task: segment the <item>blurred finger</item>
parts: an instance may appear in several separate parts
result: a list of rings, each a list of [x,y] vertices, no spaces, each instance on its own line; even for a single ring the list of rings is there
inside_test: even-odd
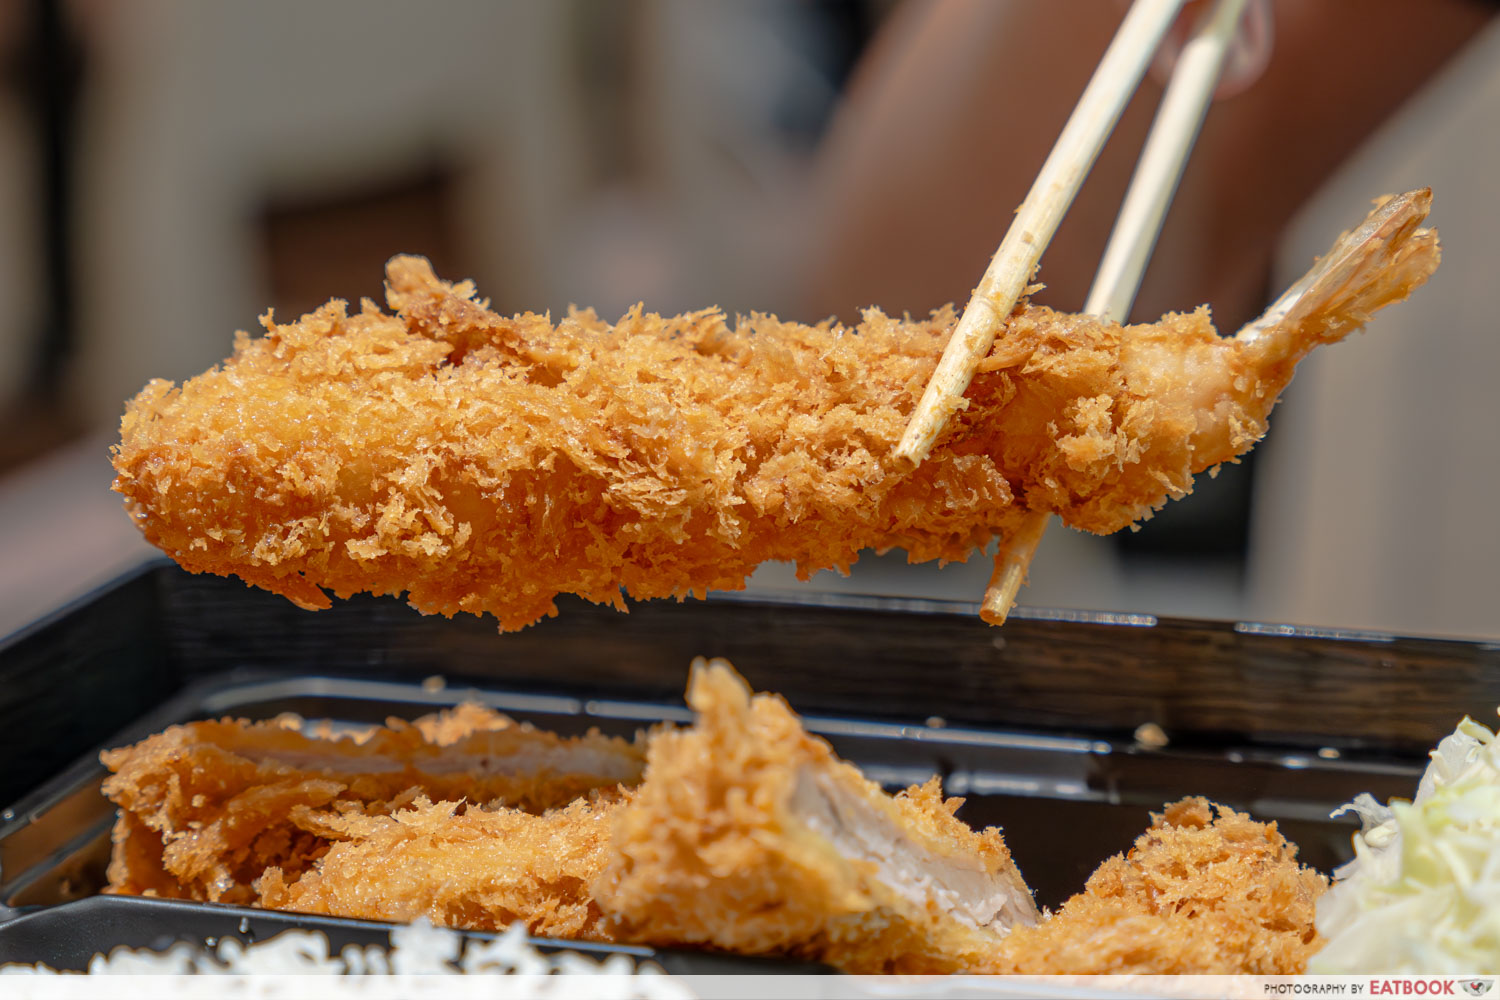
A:
[[[1223,99],[1244,92],[1262,76],[1270,60],[1274,37],[1274,22],[1271,0],[1250,0],[1242,17],[1234,42],[1227,55],[1221,77],[1215,92],[1215,99]],[[1163,86],[1167,83],[1183,49],[1208,5],[1206,0],[1190,0],[1162,43],[1150,69],[1152,80]]]

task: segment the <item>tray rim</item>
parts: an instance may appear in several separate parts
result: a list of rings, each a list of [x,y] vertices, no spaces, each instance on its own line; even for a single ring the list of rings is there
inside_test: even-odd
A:
[[[542,713],[577,717],[588,723],[616,720],[636,723],[640,730],[661,722],[675,723],[692,717],[686,707],[611,699],[592,700],[463,684],[431,689],[421,682],[246,670],[220,673],[192,681],[154,709],[137,718],[0,813],[0,845],[41,819],[48,811],[83,793],[107,776],[98,752],[141,740],[172,725],[204,718],[271,718],[270,714],[236,714],[241,707],[281,699],[325,699],[397,704],[423,715],[471,699],[508,714]],[[974,746],[995,751],[1085,757],[1136,757],[1222,767],[1256,766],[1283,771],[1322,771],[1408,779],[1414,788],[1423,766],[1414,759],[1321,759],[1294,748],[1230,747],[1207,750],[1200,747],[1156,748],[1099,737],[1082,737],[998,728],[987,730],[964,725],[937,727],[816,714],[801,715],[809,732],[819,736],[950,746]],[[86,848],[113,825],[117,811],[110,809],[47,851],[42,859],[13,875],[0,868],[0,926],[25,911],[3,902],[43,877],[62,860]],[[1074,801],[1106,801],[1097,795],[1062,794],[1063,778],[1053,778],[1058,787],[1049,792],[1040,785],[1023,796]],[[997,794],[957,784],[958,775],[984,774],[960,768],[944,779],[953,795]],[[862,770],[879,780],[879,766],[865,765]],[[304,715],[313,721],[326,716]],[[1293,818],[1284,812],[1274,818]]]
[[[1156,615],[1147,613],[1062,608],[1020,604],[1011,610],[1008,620],[1128,628],[1171,627],[1193,631],[1222,632],[1276,639],[1308,639],[1369,644],[1418,643],[1500,653],[1500,639],[1481,639],[1287,623],[1256,619],[1230,619]],[[713,590],[705,598],[690,598],[677,603],[707,603],[817,609],[922,616],[957,616],[978,619],[980,603],[946,598],[907,597],[849,592],[769,588],[732,591]],[[85,591],[33,621],[0,636],[0,657],[14,646],[136,580],[168,570],[241,582],[247,589],[263,592],[235,576],[193,573],[165,555],[156,555]],[[631,607],[671,602],[670,598],[639,600],[628,598]],[[398,597],[378,598],[406,606]],[[995,627],[998,637],[1004,635],[1002,626]]]

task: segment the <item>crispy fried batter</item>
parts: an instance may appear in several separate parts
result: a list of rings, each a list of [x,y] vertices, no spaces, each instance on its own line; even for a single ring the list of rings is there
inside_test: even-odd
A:
[[[337,739],[308,736],[288,717],[258,725],[210,721],[183,726],[107,755],[110,795],[122,805],[110,874],[113,891],[255,903],[272,908],[490,930],[518,921],[544,935],[815,958],[852,972],[1183,973],[1297,974],[1317,945],[1312,914],[1327,880],[1295,862],[1295,849],[1270,825],[1195,797],[1167,807],[1129,853],[1107,860],[1058,914],[1041,922],[998,830],[973,831],[954,816],[961,800],[943,798],[937,779],[889,797],[807,732],[780,697],[752,694],[728,664],[697,662],[689,689],[694,727],[654,733],[639,785],[615,784],[617,773],[641,774],[641,747],[595,736],[571,741],[532,731],[476,706]],[[594,763],[593,771],[556,769],[557,762]],[[508,766],[524,762],[538,770],[515,775]]]
[[[644,745],[593,734],[567,739],[523,725],[474,704],[408,723],[398,720],[351,737],[326,737],[301,731],[301,720],[288,716],[257,724],[229,720],[197,722],[173,727],[138,744],[100,755],[114,773],[104,784],[105,794],[121,808],[109,872],[111,890],[239,903],[254,900],[253,881],[273,865],[294,877],[320,859],[330,844],[324,828],[301,820],[307,811],[331,807],[378,815],[408,806],[419,797],[467,803],[509,805],[535,813],[568,803],[590,790],[637,781],[644,763]]]
[[[643,782],[634,789],[597,787],[568,803],[558,794],[545,809],[512,808],[500,802],[460,808],[447,776],[472,774],[472,739],[519,732],[514,725],[453,739],[437,767],[416,725],[364,733],[360,743],[313,739],[277,724],[197,723],[111,753],[110,795],[123,805],[111,874],[114,890],[251,902],[269,907],[374,919],[410,920],[422,916],[449,926],[493,930],[519,919],[537,934],[815,957],[853,971],[960,971],[991,954],[1006,926],[1036,921],[1037,911],[997,829],[976,833],[953,816],[962,800],[943,798],[936,779],[892,798],[809,734],[781,699],[751,692],[726,663],[696,663],[689,698],[699,717],[690,731],[660,730],[652,737]],[[351,757],[365,753],[407,764],[401,771],[350,777]],[[510,797],[546,805],[542,778]],[[636,748],[616,742],[607,748],[640,764]],[[430,734],[451,729],[452,720],[422,727]],[[440,786],[450,801],[432,801],[425,792]]]
[[[1035,922],[1038,913],[997,829],[976,833],[953,816],[962,799],[943,800],[937,779],[892,798],[836,757],[825,742],[809,735],[784,701],[773,695],[754,695],[727,663],[695,663],[688,699],[697,714],[693,729],[659,733],[651,744],[645,781],[615,816],[612,842],[615,860],[594,891],[624,940],[663,945],[710,945],[742,953],[795,955],[827,961],[846,971],[940,973],[970,969],[995,947],[1007,926]]]
[[[996,534],[1009,535],[1029,511],[1054,511],[1075,528],[1115,532],[1191,490],[1193,475],[1246,452],[1265,430],[1267,415],[1301,357],[1318,344],[1337,340],[1423,282],[1437,264],[1436,234],[1417,229],[1430,197],[1418,191],[1381,210],[1397,222],[1354,244],[1355,269],[1282,317],[1272,336],[1243,340],[1217,338],[1206,309],[1131,328],[1029,306],[1020,309],[966,394],[967,407],[923,464],[908,470],[891,453],[952,331],[953,310],[902,322],[870,309],[859,327],[803,326],[759,314],[732,324],[715,310],[664,318],[635,308],[611,327],[589,312],[574,312],[557,324],[534,314],[503,318],[475,299],[473,285],[441,283],[424,259],[395,257],[387,268],[389,316],[368,301],[353,315],[337,300],[292,324],[265,320],[265,337],[239,336],[226,364],[181,385],[154,380],[128,406],[115,456],[116,488],[147,537],[191,571],[233,574],[312,609],[329,606],[326,592],[400,594],[425,613],[493,613],[503,629],[517,629],[553,612],[559,592],[624,607],[621,590],[642,599],[738,588],[763,560],[796,561],[801,574],[852,564],[861,550],[904,547],[914,561],[963,559]]]
[[[613,940],[589,888],[608,862],[610,813],[621,792],[602,791],[539,815],[509,808],[472,808],[457,813],[453,802],[431,803],[423,797],[387,816],[300,808],[294,811],[293,821],[327,839],[330,846],[315,868],[291,879],[280,868],[271,868],[258,880],[259,904],[270,908],[404,922],[426,917],[436,925],[479,930],[503,929],[519,919],[532,934],[584,940]]]
[[[1106,860],[1090,878],[1084,892],[1069,899],[1058,913],[1033,928],[1019,928],[1005,939],[988,970],[1034,974],[1300,974],[1319,944],[1313,922],[1316,901],[1328,886],[1326,877],[1295,862],[1296,849],[1279,834],[1274,823],[1262,824],[1221,805],[1215,820],[1211,803],[1202,798],[1188,798],[1167,807],[1128,853]]]

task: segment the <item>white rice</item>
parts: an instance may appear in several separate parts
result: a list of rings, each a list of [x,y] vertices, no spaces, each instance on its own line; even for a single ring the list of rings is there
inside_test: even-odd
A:
[[[471,996],[556,998],[580,996],[610,1000],[685,1000],[694,994],[651,963],[638,963],[627,955],[615,954],[602,961],[574,952],[543,954],[530,944],[523,927],[517,924],[491,941],[466,943],[462,935],[424,920],[391,930],[391,948],[349,946],[337,955],[330,954],[328,938],[320,932],[291,930],[250,946],[229,937],[213,948],[177,943],[161,953],[120,947],[90,960],[88,974],[129,974],[151,978],[141,989],[109,987],[112,1000],[169,995],[261,997],[316,996],[321,1000],[345,996],[371,997],[393,995],[442,995],[445,999]],[[95,996],[101,992],[77,974],[61,973],[42,964],[0,966],[0,976],[14,976],[0,992],[8,1000]],[[218,979],[227,989],[211,988],[200,976],[231,977],[233,983]],[[310,994],[306,976],[346,977],[326,980]],[[471,987],[455,976],[477,976]],[[586,982],[556,977],[594,977]]]

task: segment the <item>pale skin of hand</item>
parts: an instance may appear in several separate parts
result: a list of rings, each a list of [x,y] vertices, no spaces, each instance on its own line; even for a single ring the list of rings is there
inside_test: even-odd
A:
[[[821,152],[802,315],[855,319],[864,305],[920,315],[945,302],[965,303],[1122,17],[1118,4],[1022,0],[908,0],[892,16],[856,74],[849,98]],[[1475,0],[1276,0],[1274,50],[1264,75],[1248,89],[1211,107],[1131,317],[1141,320],[1211,302],[1220,330],[1231,331],[1263,308],[1274,244],[1293,213],[1361,142],[1487,23],[1493,7]],[[1038,278],[1048,286],[1035,300],[1067,311],[1080,309],[1162,91],[1160,84],[1146,79],[1042,260]],[[1351,220],[1366,206],[1350,205]]]

